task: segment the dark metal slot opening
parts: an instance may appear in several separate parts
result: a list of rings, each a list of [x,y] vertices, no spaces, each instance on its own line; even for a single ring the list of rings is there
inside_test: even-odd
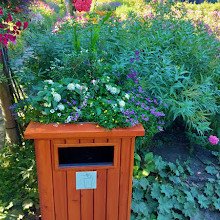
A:
[[[98,166],[109,165],[113,165],[114,155],[114,146],[101,146],[97,147],[64,147],[58,148],[59,162],[59,167],[68,167],[87,166]]]

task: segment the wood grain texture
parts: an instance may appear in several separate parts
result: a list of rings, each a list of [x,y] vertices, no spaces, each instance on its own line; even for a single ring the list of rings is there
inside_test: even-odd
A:
[[[130,220],[131,210],[132,193],[133,175],[133,171],[134,161],[135,143],[135,137],[132,137],[131,144],[130,160],[130,170],[129,185],[128,201],[128,211],[127,220]]]
[[[55,170],[55,161],[53,158],[53,176],[54,192],[54,196],[55,210],[56,220],[68,220],[67,195],[67,175],[66,171],[59,171]],[[57,140],[52,140],[52,152],[54,156],[54,144],[65,144],[65,140],[63,139],[55,139]]]
[[[94,190],[94,220],[105,220],[106,218],[106,196],[107,178],[106,174],[108,172],[105,170],[97,170],[97,189]],[[107,138],[95,138],[94,141],[94,143],[107,143]]]
[[[128,210],[128,205],[129,187],[130,169],[130,162],[131,142],[131,138],[123,138],[122,140],[121,151],[120,170],[120,183],[119,202],[119,220],[127,220]]]
[[[121,128],[109,130],[107,130],[101,127],[97,127],[95,123],[89,123],[67,124],[61,124],[57,127],[54,126],[54,124],[45,124],[30,122],[30,123],[24,133],[24,138],[27,139],[43,139],[70,138],[78,138],[93,137],[91,138],[100,137],[123,137],[140,136],[144,136],[145,132],[144,128],[141,124],[133,127],[125,128]]]
[[[76,171],[67,171],[67,184],[68,202],[68,215],[69,219],[67,220],[81,220],[81,195],[80,190],[76,190]],[[66,143],[69,144],[75,144],[79,143],[79,139],[66,139]]]
[[[54,204],[53,185],[52,168],[51,153],[51,149],[50,140],[35,140],[35,147],[36,161],[37,167],[38,181],[38,185],[40,204],[42,219],[43,220],[55,220]]]
[[[119,190],[120,172],[120,167],[118,166],[117,168],[109,169],[107,171],[107,209],[106,220],[118,220],[119,198]],[[108,142],[117,143],[119,147],[118,152],[118,156],[117,161],[118,159],[118,164],[120,164],[120,154],[121,142],[121,138],[110,138],[109,137]]]
[[[85,190],[80,190],[81,192],[81,220],[94,220],[94,193],[93,189],[83,189]],[[94,139],[90,138],[80,138],[80,143],[93,143],[94,141]]]

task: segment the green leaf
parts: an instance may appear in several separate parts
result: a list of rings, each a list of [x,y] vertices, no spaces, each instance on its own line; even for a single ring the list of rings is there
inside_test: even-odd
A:
[[[140,186],[145,190],[146,190],[148,185],[149,185],[149,181],[145,178],[142,178],[139,182]]]
[[[217,173],[217,171],[214,166],[207,166],[205,169],[207,173],[211,174],[212,175],[216,175]]]
[[[167,219],[171,220],[172,218],[172,217],[171,213],[161,214],[163,213],[158,213],[158,215],[157,220],[169,220]]]
[[[198,188],[194,187],[192,187],[191,190],[192,195],[196,198],[198,198],[199,194],[199,192]]]
[[[199,195],[198,196],[198,203],[200,204],[201,208],[208,208],[210,204],[209,200],[203,195],[201,194]]]
[[[174,188],[170,185],[166,184],[168,185],[162,185],[161,188],[161,192],[164,193],[169,199],[172,195],[173,197],[174,192]]]
[[[173,203],[172,199],[170,199],[167,197],[163,197],[161,196],[158,201],[159,202],[159,206],[158,209],[159,209],[161,213],[166,214],[164,213],[169,213],[172,211],[169,209],[173,208]]]
[[[213,203],[216,209],[220,211],[220,198],[218,198],[214,197],[213,199]]]
[[[160,171],[166,168],[166,162],[163,161],[161,157],[156,157],[154,158],[156,167],[158,170],[159,171]]]
[[[135,188],[133,191],[132,195],[134,200],[138,200],[138,201],[142,199],[143,197],[144,199],[144,193],[143,189],[139,188]]]
[[[186,200],[189,202],[194,202],[194,198],[190,192],[185,190],[184,192],[186,195]]]
[[[141,157],[136,153],[134,155],[134,159],[140,161],[141,161]]]
[[[101,113],[102,112],[100,107],[97,107],[96,109],[98,117],[100,115]]]
[[[169,176],[169,178],[173,183],[178,184],[182,181],[181,180],[179,177],[175,176]]]
[[[131,209],[134,211],[132,212],[139,213],[143,213],[144,215],[148,215],[148,208],[146,203],[144,202],[133,202],[132,200]]]
[[[197,209],[196,208],[194,203],[190,202],[186,202],[184,205],[184,209],[182,211],[185,215],[189,217],[193,217],[195,214]]]
[[[153,153],[151,151],[149,154],[148,152],[145,156],[145,160],[144,158],[145,162],[149,162],[152,161],[153,157]]]
[[[204,191],[207,196],[212,196],[214,192],[214,189],[213,184],[209,183],[207,183],[205,187]]]
[[[160,185],[161,184],[159,184],[156,182],[152,184],[151,193],[152,198],[157,199],[161,196]]]
[[[220,185],[219,184],[215,184],[215,192],[220,198]]]

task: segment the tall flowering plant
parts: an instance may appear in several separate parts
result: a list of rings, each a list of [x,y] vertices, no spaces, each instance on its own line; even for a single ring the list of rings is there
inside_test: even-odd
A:
[[[15,15],[21,12],[20,8],[16,6],[14,9],[9,9],[11,10],[5,9],[7,8],[0,7],[0,47],[2,47],[2,46],[7,48],[8,43],[11,42],[16,43],[16,39],[20,32],[28,27],[28,22],[22,22],[16,18],[18,17]],[[0,54],[1,56],[1,51]]]

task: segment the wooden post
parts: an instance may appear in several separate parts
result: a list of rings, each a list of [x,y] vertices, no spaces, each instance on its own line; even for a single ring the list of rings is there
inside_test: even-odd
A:
[[[134,159],[135,136],[143,136],[145,133],[144,128],[140,125],[134,127],[123,129],[113,129],[109,131],[97,126],[93,123],[65,124],[56,127],[51,124],[47,125],[31,122],[24,133],[25,139],[35,139],[38,176],[41,209],[42,213],[42,220],[130,220],[130,215],[132,192],[133,165]],[[76,172],[86,172],[95,171],[97,178],[96,180],[97,184],[95,188],[88,188],[76,189]],[[65,161],[60,160],[60,154],[68,149],[65,159],[70,160],[65,166]],[[82,159],[82,165],[75,163],[81,155],[86,155],[89,161]],[[98,152],[96,162],[92,159],[96,157],[93,149]],[[80,149],[83,153],[75,156]],[[93,153],[87,155],[86,149]],[[105,147],[106,153],[100,153]],[[102,159],[106,156],[107,159],[103,163]],[[70,152],[74,149],[74,153]],[[112,155],[109,160],[109,155]]]

